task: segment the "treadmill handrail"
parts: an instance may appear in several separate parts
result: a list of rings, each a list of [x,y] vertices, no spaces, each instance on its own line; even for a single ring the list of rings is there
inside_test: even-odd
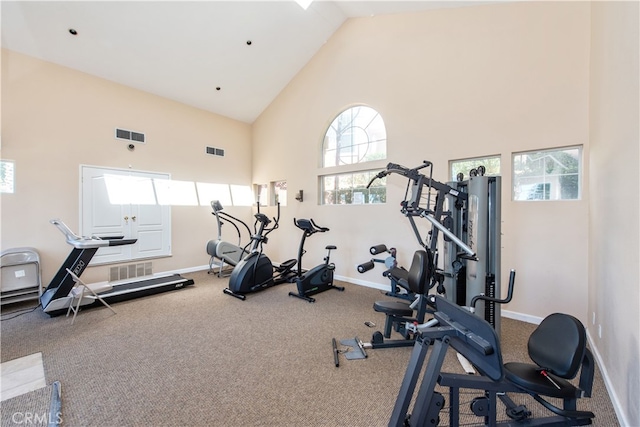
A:
[[[58,219],[53,219],[49,221],[58,228],[66,237],[67,243],[78,249],[98,248],[102,247],[126,245],[136,243],[138,239],[123,239],[122,236],[115,236],[111,238],[102,238],[93,236],[91,237],[82,237],[77,235],[62,221]]]

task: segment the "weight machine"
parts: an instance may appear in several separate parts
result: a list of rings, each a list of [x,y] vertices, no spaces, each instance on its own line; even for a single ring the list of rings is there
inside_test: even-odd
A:
[[[415,296],[410,290],[407,282],[408,276],[408,271],[403,267],[398,265],[396,257],[397,253],[396,248],[389,248],[384,244],[380,244],[371,247],[369,251],[371,255],[378,255],[385,252],[389,254],[385,259],[373,258],[369,261],[358,265],[356,270],[360,273],[364,273],[374,268],[376,263],[383,263],[387,269],[381,274],[390,280],[390,291],[386,292],[385,295],[411,301],[415,300]]]
[[[587,347],[586,330],[579,320],[567,314],[555,313],[547,316],[530,336],[527,345],[529,356],[533,363],[503,362],[498,334],[490,324],[441,296],[429,296],[429,305],[435,308],[434,319],[426,324],[417,326],[419,337],[416,341],[389,422],[389,427],[434,426],[439,424],[441,411],[445,410],[445,394],[435,388],[437,384],[448,389],[448,425],[454,427],[460,426],[461,389],[474,391],[479,394],[468,404],[473,416],[480,418],[483,426],[567,426],[590,425],[595,416],[591,411],[578,410],[577,403],[580,398],[591,396],[594,374],[594,358]],[[531,411],[518,409],[509,398],[506,403],[508,420],[499,420],[497,400],[508,393],[528,394],[553,414],[542,418],[531,418]],[[442,372],[443,362],[450,346],[474,364],[481,375],[472,375]],[[580,373],[577,385],[571,382]],[[410,413],[411,401],[415,402]]]
[[[401,213],[408,218],[413,231],[420,245],[433,254],[435,267],[430,277],[429,289],[434,287],[450,301],[462,306],[470,306],[473,298],[481,294],[490,298],[478,301],[476,313],[488,321],[500,334],[500,306],[490,299],[500,297],[500,210],[501,178],[484,176],[485,169],[481,167],[471,171],[469,180],[463,180],[459,174],[457,182],[443,183],[433,179],[433,164],[427,160],[420,165],[411,169],[391,162],[369,182],[367,188],[376,180],[392,174],[404,176],[408,181],[404,199],[401,203]],[[431,225],[427,238],[423,239],[414,218],[425,218]],[[429,168],[428,176],[420,172],[425,168]],[[441,250],[443,254],[441,267],[439,257]],[[443,237],[441,243],[438,238],[441,233]]]

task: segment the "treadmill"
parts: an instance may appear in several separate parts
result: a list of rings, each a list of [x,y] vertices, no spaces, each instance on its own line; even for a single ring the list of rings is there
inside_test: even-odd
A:
[[[76,276],[80,277],[100,247],[128,245],[136,243],[138,239],[124,239],[124,236],[101,237],[81,237],[72,232],[66,224],[57,218],[49,221],[54,225],[66,236],[66,240],[73,248],[71,252],[41,296],[40,303],[44,311],[52,317],[66,313],[73,297],[69,295],[76,283],[66,269],[71,270]],[[109,303],[122,301],[182,288],[194,284],[193,279],[187,279],[177,274],[169,274],[143,278],[139,278],[124,282],[114,282],[110,284],[111,289],[99,293],[100,297]],[[100,304],[98,300],[88,305]]]

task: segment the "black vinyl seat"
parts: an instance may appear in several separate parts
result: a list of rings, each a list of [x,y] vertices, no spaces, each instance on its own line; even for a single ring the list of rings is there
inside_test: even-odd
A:
[[[485,426],[497,427],[530,426],[579,426],[592,424],[594,412],[576,409],[579,398],[591,396],[595,368],[593,356],[587,346],[586,331],[581,322],[571,315],[557,313],[547,316],[528,338],[528,354],[533,363],[503,363],[499,337],[493,327],[485,320],[441,296],[429,296],[435,309],[434,316],[439,325],[421,329],[409,362],[389,424],[395,427],[437,425],[441,411],[446,407],[443,393],[436,389],[436,385],[448,388],[448,413],[450,426],[460,426],[461,389],[466,396],[470,390],[480,390],[483,394],[472,399],[469,407],[472,414],[483,419]],[[441,372],[448,348],[453,348],[473,365],[480,375]],[[523,405],[518,405],[507,396],[512,393],[527,394],[553,414],[540,418],[532,418],[532,413]],[[504,405],[509,420],[498,419],[498,397]],[[417,398],[414,394],[419,378],[424,373]],[[412,414],[407,413],[413,401]]]
[[[414,310],[410,308],[410,304],[408,301],[402,300],[393,301],[389,300],[385,300],[383,301],[378,301],[374,302],[374,310],[385,314],[394,316],[407,317],[413,316]]]
[[[591,396],[594,373],[594,361],[593,356],[586,345],[587,340],[585,328],[579,320],[568,314],[555,313],[546,317],[531,335],[528,342],[528,352],[531,359],[535,364],[512,362],[504,364],[504,374],[506,380],[534,397],[541,404],[556,414],[573,418],[593,418],[594,414],[587,411],[576,411],[576,399]],[[558,408],[545,400],[541,396],[564,399],[564,408]],[[569,381],[577,376],[580,371],[579,384],[576,386]]]

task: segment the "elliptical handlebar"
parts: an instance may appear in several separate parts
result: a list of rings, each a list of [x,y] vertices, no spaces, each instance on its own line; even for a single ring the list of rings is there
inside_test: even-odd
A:
[[[254,215],[255,219],[254,226],[254,234],[252,234],[249,243],[244,247],[245,252],[248,247],[252,247],[249,252],[258,252],[258,247],[261,254],[262,250],[262,245],[267,243],[268,241],[267,235],[279,227],[280,207],[279,202],[277,205],[277,217],[273,217],[273,226],[271,227],[267,227],[272,221],[268,216],[260,212],[259,207],[259,200],[258,203],[258,212]]]
[[[266,226],[271,223],[271,220],[264,214],[260,213],[256,213],[255,215],[256,221],[257,221],[264,224]]]
[[[222,234],[223,218],[235,228],[238,235],[240,241],[241,239],[241,231],[237,224],[241,224],[246,230],[249,236],[251,236],[252,232],[248,224],[240,219],[226,212],[223,212],[223,207],[219,200],[213,200],[210,202],[212,209],[212,214],[216,217],[218,225],[218,239]]]
[[[258,203],[258,212],[254,216],[256,219],[256,223],[260,223],[261,225],[257,234],[261,235],[265,241],[268,234],[273,231],[279,227],[280,211],[280,203],[277,204],[277,216],[270,219],[264,214],[259,211],[259,200]],[[273,226],[271,228],[266,226],[273,222]]]

